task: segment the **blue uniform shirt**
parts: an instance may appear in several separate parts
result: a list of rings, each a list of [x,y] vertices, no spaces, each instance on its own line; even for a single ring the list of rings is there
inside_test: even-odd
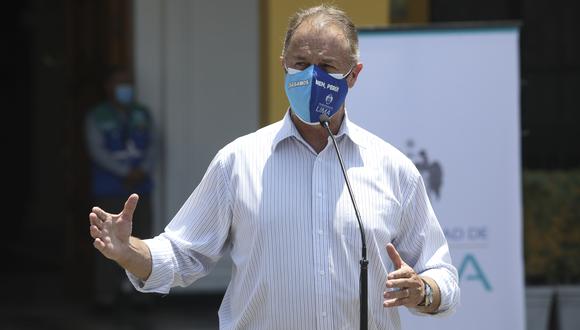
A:
[[[92,192],[94,197],[126,197],[129,193],[149,194],[152,189],[151,171],[152,159],[152,122],[148,111],[142,106],[135,104],[131,105],[128,111],[124,112],[118,111],[110,103],[106,102],[97,106],[88,114],[86,122],[86,130],[88,147],[91,158],[91,170]],[[123,181],[130,171],[139,168],[146,173],[146,178],[136,187],[128,190]]]

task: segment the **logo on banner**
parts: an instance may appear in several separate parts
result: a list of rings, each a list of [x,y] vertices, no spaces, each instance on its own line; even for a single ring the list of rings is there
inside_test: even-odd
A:
[[[420,149],[417,155],[413,151],[415,144],[414,140],[410,139],[406,142],[407,148],[407,155],[413,162],[421,174],[425,183],[428,195],[430,200],[433,201],[434,196],[438,201],[441,197],[441,189],[443,182],[443,169],[439,162],[435,160],[430,160],[427,149]]]

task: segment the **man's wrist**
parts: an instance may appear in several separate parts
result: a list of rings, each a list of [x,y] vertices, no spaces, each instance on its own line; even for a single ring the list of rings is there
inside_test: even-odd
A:
[[[130,235],[129,240],[128,240],[120,246],[120,251],[117,256],[113,260],[118,263],[121,267],[125,268],[131,264],[131,260],[137,252],[138,250],[137,245],[135,241],[131,241],[132,237]]]
[[[131,236],[123,252],[117,261],[115,260],[120,266],[134,275],[143,281],[146,281],[150,276],[152,269],[152,255],[147,245],[141,240],[135,237]]]
[[[425,276],[420,276],[423,282],[429,286],[431,290],[431,303],[425,304],[425,299],[427,295],[426,291],[423,297],[423,301],[416,307],[419,312],[434,314],[436,314],[439,309],[441,302],[441,296],[439,287],[436,282],[432,278]]]
[[[428,307],[432,305],[433,301],[433,294],[432,287],[422,278],[421,278],[423,285],[422,296],[421,300],[417,306],[424,307]]]

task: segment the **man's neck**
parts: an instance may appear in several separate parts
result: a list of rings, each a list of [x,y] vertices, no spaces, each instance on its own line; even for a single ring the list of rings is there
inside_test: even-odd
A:
[[[328,141],[328,133],[326,129],[320,125],[310,125],[306,124],[297,118],[295,114],[291,112],[291,118],[298,131],[304,140],[318,153],[319,153],[325,148]],[[331,117],[329,125],[333,134],[337,134],[344,118],[344,107],[342,107],[336,114]]]

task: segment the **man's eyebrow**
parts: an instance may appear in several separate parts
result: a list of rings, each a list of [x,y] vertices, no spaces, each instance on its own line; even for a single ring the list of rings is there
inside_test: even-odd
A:
[[[321,64],[322,63],[329,64],[336,64],[336,63],[338,60],[338,58],[334,57],[325,56],[320,59]],[[299,61],[310,61],[305,56],[301,55],[293,55],[292,58],[292,60]]]

